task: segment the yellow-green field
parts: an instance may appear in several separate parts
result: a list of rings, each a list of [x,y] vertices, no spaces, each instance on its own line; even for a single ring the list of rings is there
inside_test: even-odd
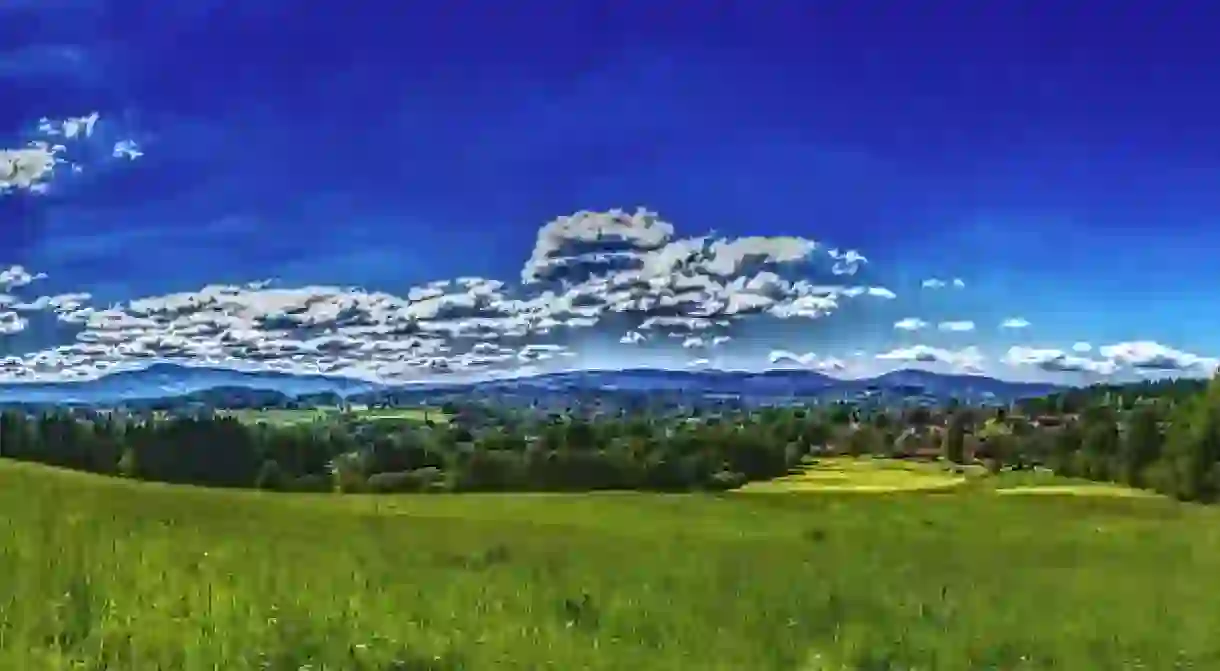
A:
[[[737,491],[749,493],[851,492],[888,492],[940,490],[967,483],[968,474],[955,474],[939,464],[910,461],[879,459],[856,459],[844,457],[833,457],[811,461],[798,473],[774,480],[751,483]]]
[[[1153,492],[1114,484],[1059,478],[1047,473],[1007,473],[998,477],[989,477],[981,466],[958,467],[956,472],[946,467],[943,463],[875,458],[830,457],[808,461],[797,473],[768,481],[753,482],[734,491],[745,493],[834,493],[839,492],[882,493],[944,491],[972,483],[978,491],[1009,495],[1021,494],[1120,497],[1158,497]]]
[[[1087,483],[1089,484],[1039,485],[1004,487],[995,489],[997,494],[1029,494],[1052,495],[1088,496],[1117,497],[1154,497],[1159,496],[1153,492],[1123,486],[1103,483]]]
[[[1220,611],[1213,596],[1220,585],[1220,511],[1158,498],[997,496],[988,487],[960,486],[937,493],[777,495],[440,495],[398,496],[278,495],[135,483],[0,461],[0,669],[275,670],[640,669],[735,671],[862,669],[1220,669]]]

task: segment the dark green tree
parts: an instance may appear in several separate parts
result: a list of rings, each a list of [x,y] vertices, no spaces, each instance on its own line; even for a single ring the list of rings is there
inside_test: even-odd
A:
[[[1132,411],[1121,445],[1119,464],[1120,478],[1126,484],[1136,487],[1143,487],[1146,470],[1160,458],[1164,440],[1160,426],[1161,418],[1156,408],[1150,405],[1143,405]]]
[[[958,410],[949,417],[949,422],[943,438],[942,447],[943,457],[948,461],[955,464],[963,464],[965,460],[965,432],[968,421],[964,413]]]

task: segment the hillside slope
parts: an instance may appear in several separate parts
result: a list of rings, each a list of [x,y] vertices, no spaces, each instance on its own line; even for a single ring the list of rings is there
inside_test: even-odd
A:
[[[1001,497],[972,493],[925,495],[648,496],[631,494],[502,496],[336,497],[228,492],[135,483],[0,461],[0,574],[19,578],[0,582],[0,623],[7,622],[0,668],[67,668],[73,661],[89,668],[182,670],[279,668],[412,669],[738,669],[853,668],[1123,668],[1138,658],[1149,668],[1171,668],[1175,661],[1205,668],[1216,652],[1215,558],[1220,552],[1220,511],[1155,500],[1072,500],[1055,497]]]

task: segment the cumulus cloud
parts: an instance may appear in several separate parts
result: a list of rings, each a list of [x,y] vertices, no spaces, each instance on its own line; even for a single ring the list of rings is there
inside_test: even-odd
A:
[[[1114,362],[1073,355],[1054,348],[1036,348],[1021,346],[1014,346],[1009,349],[1002,360],[1006,364],[1017,367],[1032,367],[1046,372],[1057,373],[1089,373],[1099,375],[1112,375],[1119,369]]]
[[[52,146],[42,142],[33,142],[29,147],[17,149],[0,149],[0,192],[11,189],[25,189],[38,192],[45,188],[45,181],[52,173],[55,165],[62,161],[57,156],[63,149],[59,146]]]
[[[29,322],[14,311],[0,311],[0,335],[10,335],[24,330]]]
[[[477,276],[438,280],[410,288],[402,295],[344,286],[283,287],[267,282],[207,285],[198,290],[136,299],[109,306],[92,305],[88,294],[76,293],[12,300],[6,310],[47,310],[64,328],[77,330],[72,342],[8,360],[0,377],[31,379],[92,376],[119,367],[160,360],[350,376],[388,381],[546,369],[547,364],[578,356],[577,345],[585,329],[615,329],[622,344],[637,345],[651,339],[701,354],[729,343],[744,320],[819,320],[833,315],[845,301],[896,298],[885,286],[840,283],[836,279],[855,274],[866,259],[857,252],[823,248],[816,241],[792,236],[678,237],[674,226],[642,208],[628,215],[625,211],[581,212],[549,222],[539,230],[535,246],[521,271],[519,285]],[[3,274],[3,290],[26,285],[38,276],[15,266]]]
[[[908,317],[894,323],[893,327],[898,330],[913,331],[920,330],[928,326],[927,322],[921,319],[913,317]]]
[[[834,357],[822,357],[814,353],[796,353],[786,350],[772,350],[769,355],[768,360],[772,368],[781,369],[806,369],[826,373],[844,372],[847,368],[846,362]]]
[[[961,289],[965,287],[965,282],[960,278],[954,278],[949,281],[937,278],[930,278],[922,281],[921,286],[925,289],[942,289],[950,286],[956,289]]]
[[[112,154],[113,158],[125,158],[129,160],[135,160],[145,155],[134,140],[120,140],[113,145]]]
[[[843,251],[836,249],[830,249],[829,254],[834,261],[832,268],[832,273],[836,275],[854,275],[859,269],[861,265],[867,263],[867,258],[862,255],[856,250],[847,250]]]
[[[895,294],[881,286],[847,286],[831,282],[810,281],[821,276],[828,280],[845,273],[844,264],[856,269],[865,259],[857,253],[823,249],[815,240],[790,236],[752,236],[740,238],[675,237],[675,227],[648,210],[640,209],[630,214],[625,211],[583,212],[555,219],[540,229],[533,251],[520,273],[523,287],[543,287],[596,304],[604,314],[641,320],[638,327],[695,330],[726,326],[728,321],[751,315],[765,315],[782,319],[823,317],[837,310],[843,300],[864,296],[889,299]]]
[[[637,331],[629,331],[620,338],[619,342],[623,344],[637,344],[646,340],[646,336]]]
[[[957,350],[952,350],[923,345],[917,345],[910,347],[900,348],[878,354],[876,358],[883,361],[890,361],[929,364],[943,364],[955,369],[972,372],[980,371],[985,360],[984,356],[977,348],[972,346]]]
[[[946,332],[969,332],[975,330],[975,322],[968,320],[957,320],[955,321],[943,321],[938,324],[938,330]]]
[[[1220,360],[1185,352],[1151,341],[1134,341],[1103,346],[1097,349],[1100,355],[1118,364],[1138,370],[1165,371],[1195,371],[1207,374],[1215,373]]]
[[[1014,317],[1003,320],[999,326],[1004,329],[1023,329],[1031,326],[1030,322],[1023,318],[1019,317]]]
[[[66,142],[91,136],[99,115],[95,112],[85,116],[56,121],[44,118],[38,125],[39,137],[29,141],[25,147],[6,149],[0,147],[0,194],[16,190],[23,190],[33,193],[44,193],[57,165],[67,164],[75,168],[80,167],[69,162],[64,156],[67,151]]]
[[[45,279],[46,275],[43,273],[31,273],[20,265],[15,265],[0,271],[0,291],[8,291],[26,286],[37,280]]]
[[[99,112],[92,112],[87,115],[79,117],[72,117],[62,120],[54,120],[44,117],[39,120],[38,129],[41,133],[49,137],[62,136],[67,139],[73,139],[79,136],[87,137],[92,136],[96,124],[100,117]]]
[[[1074,354],[1051,348],[1011,347],[1004,358],[1004,362],[1013,366],[1031,366],[1048,372],[1065,373],[1085,373],[1104,376],[1112,376],[1123,372],[1136,373],[1173,373],[1210,375],[1215,372],[1220,364],[1219,360],[1182,351],[1151,341],[1132,341],[1097,347],[1097,357],[1084,356],[1094,349],[1088,343],[1078,342],[1073,346]]]

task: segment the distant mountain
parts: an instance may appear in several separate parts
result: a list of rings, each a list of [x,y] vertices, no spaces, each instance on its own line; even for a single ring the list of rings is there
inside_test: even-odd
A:
[[[274,372],[253,372],[158,363],[143,369],[118,372],[89,381],[0,384],[0,403],[101,405],[155,399],[178,399],[213,403],[228,398],[243,398],[243,404],[257,398],[292,398],[337,394],[358,401],[397,400],[401,402],[422,402],[434,399],[533,397],[557,401],[600,395],[664,396],[678,399],[731,396],[749,403],[782,400],[851,398],[860,396],[923,397],[938,400],[1008,400],[1051,393],[1064,387],[1049,384],[1009,382],[983,376],[939,374],[915,370],[900,370],[869,379],[841,380],[817,372],[797,370],[741,371],[681,371],[642,369],[572,371],[478,382],[390,385],[319,375],[296,375]],[[268,394],[241,394],[242,389],[264,391]]]
[[[80,381],[17,383],[0,384],[0,403],[110,404],[133,400],[179,397],[219,388],[245,388],[277,392],[290,396],[331,391],[346,395],[371,390],[381,385],[351,379],[318,375],[296,375],[284,373],[239,371],[221,368],[186,366],[169,363],[155,363],[145,368],[116,372],[95,379]]]
[[[920,390],[924,393],[936,396],[958,394],[986,396],[991,395],[1002,398],[1010,398],[1016,396],[1036,396],[1048,394],[1066,388],[1066,386],[1046,383],[1018,382],[1006,381],[980,375],[958,374],[941,374],[911,369],[904,369],[886,373],[863,382],[867,384],[894,389],[905,387]]]

